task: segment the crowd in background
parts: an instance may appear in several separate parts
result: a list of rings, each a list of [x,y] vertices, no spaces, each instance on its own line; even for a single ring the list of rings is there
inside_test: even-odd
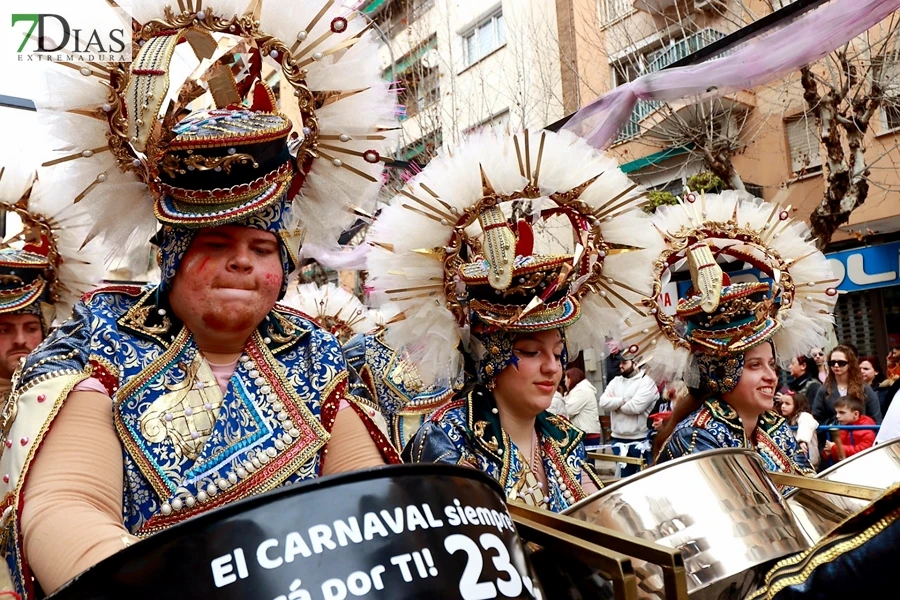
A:
[[[879,443],[900,437],[900,402],[894,402],[900,395],[900,346],[894,346],[884,361],[873,355],[860,355],[852,344],[842,344],[830,349],[812,348],[808,355],[792,357],[789,368],[780,373],[779,387],[774,398],[774,410],[783,416],[791,426],[800,445],[814,467],[821,470]],[[623,352],[618,342],[607,342],[608,355],[605,361],[606,385],[600,392],[581,368],[569,367],[549,411],[565,416],[577,427],[585,432],[587,449],[607,448],[619,455],[643,458],[648,465],[652,463],[652,447],[655,436],[671,416],[676,404],[692,393],[682,380],[658,385]],[[619,472],[623,477],[636,472],[640,468],[629,463]],[[609,415],[606,432],[601,419],[602,415]]]

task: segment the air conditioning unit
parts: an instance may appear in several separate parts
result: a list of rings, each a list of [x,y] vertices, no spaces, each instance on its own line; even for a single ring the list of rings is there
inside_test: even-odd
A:
[[[440,56],[436,48],[432,48],[427,51],[423,55],[420,60],[423,67],[431,69],[437,67],[440,61]]]
[[[707,12],[720,12],[725,9],[727,0],[695,0],[694,6],[696,10]]]

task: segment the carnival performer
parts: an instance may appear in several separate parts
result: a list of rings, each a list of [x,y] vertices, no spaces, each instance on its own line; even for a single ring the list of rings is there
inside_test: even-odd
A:
[[[403,451],[406,461],[463,464],[484,471],[502,484],[509,498],[560,512],[602,485],[585,456],[582,433],[566,419],[547,412],[572,351],[602,342],[604,332],[616,332],[615,323],[631,310],[626,300],[634,294],[620,277],[636,259],[624,253],[608,257],[608,242],[626,243],[636,222],[647,217],[637,209],[644,197],[611,161],[571,134],[526,133],[508,138],[487,133],[432,161],[379,216],[369,233],[368,269],[375,296],[394,302],[400,313],[384,334],[389,344],[402,349],[427,381],[453,381],[466,362],[465,385],[452,402],[431,416]]]
[[[453,386],[446,383],[436,383],[426,386],[419,375],[416,366],[404,354],[391,347],[385,340],[385,328],[383,325],[370,332],[354,336],[343,348],[348,363],[356,370],[369,396],[374,399],[386,421],[390,439],[398,450],[402,450],[431,414],[450,402],[460,385],[455,381]]]
[[[95,232],[120,241],[162,224],[155,237],[162,281],[151,287],[115,286],[94,291],[76,306],[74,316],[29,357],[8,402],[18,407],[1,462],[5,483],[3,552],[17,593],[26,599],[54,590],[86,568],[146,536],[236,500],[310,478],[398,460],[396,453],[374,424],[363,401],[348,393],[349,372],[337,339],[295,310],[275,304],[285,291],[298,249],[289,240],[299,227],[309,239],[341,229],[348,202],[364,202],[377,191],[382,168],[378,153],[390,144],[394,99],[381,77],[373,37],[333,2],[252,2],[246,14],[216,14],[213,7],[178,14],[147,2],[133,6],[138,50],[133,63],[57,70],[50,116],[57,136],[77,144],[64,152],[71,177],[47,192],[92,207]],[[284,105],[301,121],[296,135],[262,76],[262,61],[275,61]],[[62,92],[72,89],[77,111],[59,100]],[[303,207],[293,208],[302,184]]]
[[[372,400],[377,408],[369,410],[371,416],[399,452],[419,428],[426,417],[451,399],[454,391],[447,387],[425,389],[416,373],[415,367],[385,343],[383,333],[383,315],[381,311],[371,310],[354,295],[333,283],[320,286],[313,284],[291,285],[282,303],[293,307],[310,316],[336,336],[342,344],[346,360],[359,376],[359,380],[351,384],[351,393],[363,389],[362,396]]]
[[[11,390],[13,375],[22,362],[44,339],[57,319],[65,320],[70,316],[72,307],[82,293],[91,289],[101,281],[103,276],[103,259],[99,243],[93,242],[80,249],[82,238],[88,232],[76,206],[59,207],[49,198],[38,199],[34,191],[36,184],[33,173],[25,174],[0,166],[0,205],[7,215],[14,215],[20,223],[0,244],[0,403],[5,404]],[[13,419],[4,415],[3,422],[8,425]]]
[[[651,374],[661,377],[684,377],[693,394],[675,408],[673,417],[658,437],[658,462],[717,448],[755,448],[770,471],[811,475],[812,469],[783,416],[773,411],[778,379],[776,369],[778,358],[788,359],[822,343],[837,293],[829,264],[809,239],[806,225],[791,218],[789,208],[782,209],[741,192],[707,195],[688,192],[677,206],[661,207],[652,218],[654,226],[647,234],[662,240],[665,249],[648,267],[656,281],[654,292],[642,301],[649,315],[635,321],[624,340],[634,354],[645,357]],[[682,265],[688,266],[692,284],[686,296],[679,300],[674,318],[664,314],[656,299],[663,282],[676,275]],[[732,282],[723,269],[741,268],[746,263],[760,270],[763,281]]]

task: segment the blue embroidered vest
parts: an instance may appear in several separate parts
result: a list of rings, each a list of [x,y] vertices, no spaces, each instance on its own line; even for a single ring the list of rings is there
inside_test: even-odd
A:
[[[531,502],[529,491],[534,485],[529,479],[530,473],[518,449],[501,426],[498,414],[493,412],[496,406],[493,396],[484,386],[476,386],[467,393],[433,414],[403,451],[404,462],[431,462],[457,464],[466,463],[486,473],[503,485],[509,499]],[[602,484],[586,457],[583,441],[584,434],[563,418],[544,411],[535,419],[541,460],[548,482],[548,490],[541,490],[542,502],[533,503],[555,512],[560,512],[587,496],[582,486],[582,478],[588,478],[600,489]]]
[[[798,475],[811,475],[815,473],[806,456],[800,448],[786,420],[773,411],[764,412],[758,419],[754,440],[748,440],[738,414],[730,405],[717,398],[709,398],[702,406],[680,422],[664,445],[658,458],[659,464],[682,456],[719,448],[747,448],[755,450],[763,459],[767,470]],[[781,491],[786,494],[790,489],[785,488]]]

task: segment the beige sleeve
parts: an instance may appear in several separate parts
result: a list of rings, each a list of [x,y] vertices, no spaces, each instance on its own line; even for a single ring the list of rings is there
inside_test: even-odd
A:
[[[72,392],[53,423],[32,463],[25,486],[21,519],[25,555],[35,575],[45,592],[50,593],[79,573],[137,540],[123,526],[123,451],[113,425],[110,397],[96,392]]]
[[[337,412],[334,425],[332,429],[332,436],[325,449],[326,453],[322,474],[327,475],[352,471],[387,464],[381,453],[361,418],[351,406]]]

